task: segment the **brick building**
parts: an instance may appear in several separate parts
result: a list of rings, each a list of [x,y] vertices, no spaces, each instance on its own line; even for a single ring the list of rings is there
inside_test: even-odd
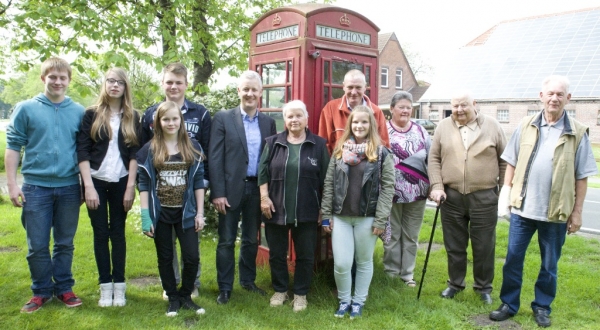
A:
[[[600,143],[600,23],[600,7],[501,22],[472,41],[458,51],[448,67],[442,68],[434,78],[431,86],[419,101],[421,108],[420,116],[437,122],[451,114],[450,99],[452,92],[458,88],[470,90],[477,102],[479,112],[496,118],[504,129],[507,136],[511,135],[522,118],[542,110],[542,104],[539,99],[543,79],[549,75],[556,74],[567,76],[571,83],[569,91],[572,95],[571,102],[565,106],[566,113],[590,127],[590,138],[592,142]]]
[[[379,62],[378,101],[379,106],[383,109],[389,109],[389,105],[392,97],[397,91],[409,91],[413,96],[413,101],[416,102],[423,94],[427,90],[428,86],[419,86],[416,78],[396,36],[393,32],[391,33],[379,33],[378,38]],[[413,115],[417,113],[417,111],[413,111]]]

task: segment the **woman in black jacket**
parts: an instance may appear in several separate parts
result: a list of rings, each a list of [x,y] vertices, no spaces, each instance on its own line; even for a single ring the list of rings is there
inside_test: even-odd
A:
[[[306,295],[311,283],[317,235],[321,194],[329,159],[325,140],[309,131],[307,127],[308,117],[306,107],[302,101],[296,100],[290,102],[283,107],[283,114],[286,130],[266,139],[265,147],[260,160],[258,183],[260,187],[261,205],[265,227],[266,238],[269,244],[269,261],[271,269],[272,282],[275,292],[270,301],[271,306],[281,306],[287,300],[288,280],[287,256],[289,232],[291,230],[296,258],[295,262],[293,311],[297,312],[305,309],[307,305]]]
[[[127,74],[122,68],[111,68],[106,74],[96,105],[86,109],[78,135],[77,156],[85,194],[85,200],[94,233],[94,252],[99,273],[100,293],[99,307],[126,305],[125,292],[125,263],[126,257],[125,224],[127,213],[131,208],[135,197],[135,185],[137,169],[136,154],[139,149],[138,133],[139,129],[139,115],[133,107],[131,90]],[[109,240],[112,246],[109,250]]]

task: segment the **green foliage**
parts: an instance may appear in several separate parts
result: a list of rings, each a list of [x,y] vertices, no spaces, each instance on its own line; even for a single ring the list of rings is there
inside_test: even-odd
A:
[[[94,60],[98,51],[109,50],[103,54],[114,65],[127,68],[131,57],[141,61],[159,70],[167,63],[179,61],[187,65],[194,73],[192,88],[195,92],[205,92],[212,73],[220,69],[229,68],[235,72],[247,68],[249,41],[249,27],[257,18],[268,10],[287,4],[292,0],[259,0],[255,1],[185,0],[130,1],[126,0],[48,0],[44,1],[30,0],[13,0],[16,8],[3,16],[8,23],[2,31],[3,36],[11,32],[10,52],[4,56],[15,57],[20,69],[25,71],[52,55],[69,53],[79,56],[73,65],[83,71],[83,61],[90,59]]]
[[[217,112],[221,110],[231,109],[236,107],[240,104],[240,100],[237,92],[237,88],[235,84],[230,84],[223,89],[216,90],[212,90],[205,95],[201,97],[196,97],[197,101],[204,104],[206,108],[210,111],[211,115],[213,115]]]

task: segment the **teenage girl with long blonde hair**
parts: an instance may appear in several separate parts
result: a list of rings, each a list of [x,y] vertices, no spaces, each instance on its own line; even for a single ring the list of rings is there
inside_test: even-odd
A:
[[[332,233],[332,245],[334,260],[334,275],[338,292],[339,306],[334,316],[342,318],[349,312],[351,319],[361,317],[373,273],[373,255],[377,236],[383,232],[390,212],[394,190],[394,181],[395,177],[393,157],[389,156],[390,152],[381,142],[372,110],[365,106],[360,105],[352,109],[342,136],[338,141],[329,164],[324,186],[322,205],[322,225],[325,231]],[[356,263],[356,273],[354,295],[351,295],[352,283],[351,270],[354,259]]]
[[[158,267],[162,285],[169,302],[166,316],[176,316],[180,308],[191,309],[197,314],[204,314],[205,310],[194,303],[191,297],[199,264],[198,233],[204,226],[204,199],[205,189],[203,180],[204,174],[202,148],[198,142],[189,138],[185,128],[183,116],[177,104],[169,100],[158,107],[154,121],[154,138],[142,147],[137,156],[142,224],[143,233],[154,239],[158,261]],[[175,231],[181,250],[183,265],[181,286],[178,290],[173,267],[173,231]]]
[[[100,291],[99,307],[122,306],[126,304],[125,292],[126,288],[125,279],[126,246],[125,235],[125,220],[135,198],[135,185],[137,169],[136,154],[139,149],[138,134],[139,128],[139,116],[132,104],[132,95],[129,80],[125,71],[117,67],[107,70],[97,103],[86,110],[79,130],[77,150],[79,166],[84,188],[86,205],[93,229],[94,239],[94,252],[99,275]]]

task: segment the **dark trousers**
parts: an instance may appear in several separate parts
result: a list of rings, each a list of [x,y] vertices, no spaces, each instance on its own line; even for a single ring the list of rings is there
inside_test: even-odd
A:
[[[174,224],[169,224],[158,221],[156,227],[154,240],[157,254],[159,274],[161,279],[162,286],[169,298],[184,297],[190,296],[194,288],[194,283],[198,269],[199,261],[198,234],[193,228],[183,230],[181,222]],[[181,286],[178,292],[173,267],[173,239],[172,232],[174,228],[180,247],[180,251],[183,264]]]
[[[120,283],[125,281],[126,248],[125,229],[125,225],[127,214],[123,205],[123,200],[128,178],[126,175],[117,182],[109,182],[93,178],[92,179],[94,186],[99,197],[99,206],[95,211],[88,208],[88,212],[93,230],[94,242],[94,252],[99,275],[99,283],[109,283],[111,282]]]
[[[446,200],[441,207],[441,218],[444,240],[448,261],[449,287],[461,290],[465,288],[465,281],[467,265],[467,248],[471,239],[473,262],[474,290],[479,293],[490,293],[492,289],[492,284],[494,277],[494,267],[498,196],[496,188],[482,190],[464,195],[453,189],[446,187]]]
[[[269,247],[269,262],[271,270],[272,283],[273,287],[276,292],[288,292],[289,275],[287,261],[287,257],[289,242],[289,231],[291,231],[295,254],[296,253],[293,292],[297,295],[306,295],[309,290],[312,278],[317,235],[317,228],[318,224],[314,222],[303,223],[282,225],[272,224],[265,224],[265,231],[266,237]]]
[[[219,221],[218,228],[219,240],[216,253],[217,278],[219,290],[224,291],[232,291],[235,269],[235,253],[234,249],[238,231],[238,225],[241,215],[241,244],[238,263],[239,269],[239,278],[240,284],[244,285],[254,283],[256,276],[256,257],[258,249],[258,233],[260,226],[260,193],[256,181],[247,181],[242,189],[244,189],[244,194],[238,207],[234,209],[228,208],[225,215],[219,213]]]

